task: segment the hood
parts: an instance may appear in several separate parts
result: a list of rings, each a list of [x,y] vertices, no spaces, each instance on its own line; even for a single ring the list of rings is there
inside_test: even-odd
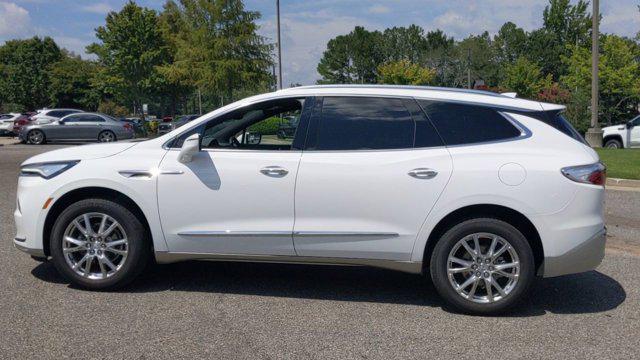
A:
[[[79,160],[86,160],[103,158],[115,155],[128,149],[138,144],[138,142],[117,142],[115,143],[95,144],[89,145],[75,146],[67,148],[50,151],[42,154],[37,155],[26,160],[22,165],[37,163],[58,161]]]
[[[616,125],[604,127],[601,129],[604,131],[619,131],[624,130],[626,129],[625,124],[618,124],[620,125]]]

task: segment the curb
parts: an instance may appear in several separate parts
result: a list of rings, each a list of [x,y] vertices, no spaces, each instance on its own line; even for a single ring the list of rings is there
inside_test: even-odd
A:
[[[606,186],[627,187],[636,188],[640,188],[640,180],[621,179],[615,178],[608,178],[607,177]]]

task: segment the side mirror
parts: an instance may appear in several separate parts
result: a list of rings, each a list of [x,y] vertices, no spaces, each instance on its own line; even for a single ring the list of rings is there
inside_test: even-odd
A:
[[[633,121],[630,121],[626,123],[626,128],[629,129],[633,128],[634,126],[634,125]]]
[[[200,139],[199,134],[195,133],[197,134],[193,134],[186,138],[182,146],[178,157],[178,161],[182,163],[187,163],[191,162],[194,155],[198,153],[201,149],[200,148]]]
[[[262,134],[258,133],[248,133],[247,135],[246,133],[247,139],[246,143],[249,145],[257,145],[261,143]]]

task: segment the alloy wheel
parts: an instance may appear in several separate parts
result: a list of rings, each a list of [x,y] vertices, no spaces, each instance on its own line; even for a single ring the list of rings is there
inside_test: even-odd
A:
[[[41,131],[37,130],[32,130],[34,131],[29,132],[28,137],[29,142],[32,144],[38,144],[42,143],[44,139],[44,135]]]
[[[508,296],[516,287],[520,272],[520,264],[518,256],[512,245],[505,239],[497,235],[489,233],[475,233],[466,236],[458,241],[453,247],[449,254],[447,261],[447,273],[449,282],[453,288],[461,297],[476,303],[493,303],[501,300]]]
[[[99,139],[100,142],[111,142],[115,140],[115,138],[114,134],[109,131],[105,131],[100,134]]]
[[[93,212],[83,214],[77,217],[67,226],[62,243],[62,249],[66,263],[76,274],[92,280],[101,280],[112,276],[122,268],[127,258],[129,247],[129,242],[123,227],[112,217],[102,213]]]

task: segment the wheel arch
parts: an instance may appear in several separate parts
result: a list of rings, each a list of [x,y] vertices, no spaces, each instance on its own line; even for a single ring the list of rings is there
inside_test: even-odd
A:
[[[603,139],[603,145],[606,144],[607,141],[612,140],[616,140],[620,142],[623,148],[625,146],[623,138],[620,134],[609,134],[611,135],[606,135]]]
[[[70,205],[78,201],[90,198],[97,198],[112,201],[121,204],[131,211],[142,223],[149,237],[149,242],[153,252],[153,234],[150,228],[149,223],[141,208],[127,195],[119,191],[104,187],[82,187],[71,190],[60,197],[51,207],[46,216],[42,233],[43,249],[46,256],[50,256],[50,238],[53,227],[59,215]]]
[[[504,221],[517,228],[525,237],[529,243],[533,252],[536,270],[537,273],[544,261],[544,251],[541,239],[538,231],[533,223],[522,213],[506,206],[491,204],[477,204],[475,205],[469,205],[455,210],[446,215],[440,220],[429,234],[424,251],[423,258],[423,272],[427,271],[430,261],[431,255],[436,244],[444,233],[453,226],[465,220],[482,217],[498,219]]]

